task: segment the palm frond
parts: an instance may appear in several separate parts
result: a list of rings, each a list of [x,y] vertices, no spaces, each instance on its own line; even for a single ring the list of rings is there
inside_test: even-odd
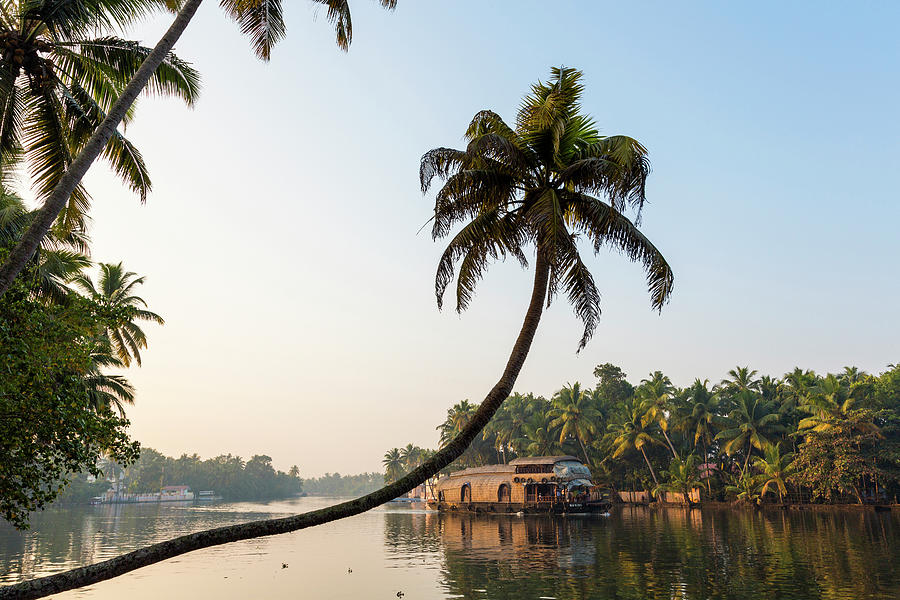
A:
[[[172,0],[24,0],[21,4],[21,16],[24,21],[40,22],[59,38],[71,38],[85,35],[98,29],[125,28],[160,9],[169,10],[174,6]]]
[[[250,38],[254,51],[259,58],[265,61],[269,60],[271,56],[271,51],[275,44],[285,36],[286,30],[283,18],[282,0],[220,0],[220,5],[229,17],[237,23],[242,33]]]
[[[35,186],[38,198],[43,199],[49,195],[73,160],[72,153],[67,141],[73,136],[66,122],[65,111],[59,99],[52,90],[44,90],[39,94],[29,95],[26,104],[26,115],[24,120],[23,141],[25,148],[25,155],[30,167],[30,174]],[[57,220],[56,230],[63,232],[85,228],[90,199],[83,186],[78,185]]]
[[[139,195],[141,202],[145,202],[152,187],[148,169],[139,150],[116,129],[103,149],[103,155],[118,176],[129,185],[130,189]],[[70,90],[65,90],[63,98],[69,130],[72,134],[73,145],[79,150],[89,139],[105,118],[106,114],[87,92],[77,84],[73,84]]]
[[[24,93],[21,87],[16,85],[18,78],[18,66],[13,63],[9,63],[0,66],[0,98],[3,102],[0,106],[0,164],[6,165],[13,164],[21,157],[22,150],[20,141],[24,103]]]
[[[607,245],[625,254],[630,260],[643,263],[646,274],[646,279],[653,307],[659,311],[670,298],[674,287],[674,273],[663,255],[637,227],[624,215],[598,199],[585,194],[573,193],[563,193],[573,201],[569,202],[573,228],[586,234],[593,243],[595,253]]]
[[[132,78],[152,50],[135,42],[110,36],[80,41],[67,44],[55,44],[55,51],[63,60],[59,62],[68,72],[72,72],[79,84],[85,87],[104,110],[108,111],[122,89]],[[178,97],[191,107],[200,94],[200,75],[190,64],[170,52],[150,78],[146,90],[152,94]]]

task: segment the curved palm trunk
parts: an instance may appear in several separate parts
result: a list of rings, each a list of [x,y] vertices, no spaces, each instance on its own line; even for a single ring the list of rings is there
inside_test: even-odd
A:
[[[106,117],[54,188],[17,246],[13,249],[4,265],[0,269],[0,296],[3,295],[37,250],[42,239],[47,233],[90,167],[103,150],[134,101],[146,86],[153,74],[162,63],[193,17],[202,0],[187,0],[170,27],[141,65],[112,107]]]
[[[662,428],[660,428],[672,452],[674,457],[680,460],[680,458],[666,432],[666,430],[661,427]]]
[[[532,297],[521,329],[501,378],[489,392],[471,419],[459,434],[430,459],[396,482],[360,498],[333,506],[284,518],[264,520],[203,531],[149,546],[99,563],[1,588],[0,598],[32,599],[96,583],[191,551],[241,540],[289,532],[360,514],[408,492],[424,482],[459,457],[487,424],[510,393],[527,356],[541,317],[548,284],[549,264],[538,251]]]
[[[748,448],[747,455],[745,459],[744,467],[742,471],[742,476],[745,475],[749,464],[749,460],[752,453],[752,445],[749,441],[748,444]]]
[[[587,451],[584,442],[579,436],[578,440],[581,446],[585,460],[585,465],[589,465],[589,459]]]
[[[658,486],[659,484],[656,476],[652,466],[647,456],[643,447],[640,448],[641,452],[649,469],[655,485]]]

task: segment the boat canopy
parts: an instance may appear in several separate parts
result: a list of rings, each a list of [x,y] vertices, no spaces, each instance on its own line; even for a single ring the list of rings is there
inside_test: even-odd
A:
[[[553,474],[559,479],[563,481],[578,479],[591,479],[591,473],[589,469],[579,461],[575,460],[558,461],[553,468]]]

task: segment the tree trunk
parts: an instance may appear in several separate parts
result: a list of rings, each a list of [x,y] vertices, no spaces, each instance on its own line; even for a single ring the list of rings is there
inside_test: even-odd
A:
[[[705,470],[706,474],[706,480],[708,491],[708,499],[711,500],[711,483],[710,481],[711,477],[711,473],[708,468]],[[703,464],[708,465],[708,452],[707,445],[704,437],[703,442],[703,447],[704,451]]]
[[[748,448],[747,455],[745,461],[744,467],[742,471],[742,476],[745,476],[749,464],[749,460],[752,452],[752,446],[749,442],[748,444]]]
[[[584,465],[589,466],[589,463],[590,465],[588,454],[585,446],[583,441],[579,437],[578,439],[580,444],[584,455],[585,461]]]
[[[363,497],[329,507],[288,517],[253,522],[203,531],[159,543],[95,564],[1,588],[0,598],[32,599],[96,583],[191,551],[241,540],[289,532],[360,514],[410,491],[437,473],[461,455],[476,436],[481,432],[510,393],[527,356],[541,317],[549,279],[549,263],[539,250],[536,259],[533,293],[523,324],[501,378],[487,395],[472,418],[459,434],[430,459],[397,481]]]
[[[661,430],[672,452],[674,457],[680,460],[680,458],[669,438],[664,428],[660,427]]]
[[[654,482],[657,487],[659,484],[654,471],[650,462],[642,446],[641,448],[641,452],[649,469]]]
[[[90,167],[103,150],[134,101],[146,86],[150,78],[169,53],[193,17],[202,0],[187,0],[170,27],[141,65],[112,107],[106,117],[73,162],[69,166],[48,197],[32,223],[0,269],[0,296],[3,295],[37,250],[42,239],[47,233]]]

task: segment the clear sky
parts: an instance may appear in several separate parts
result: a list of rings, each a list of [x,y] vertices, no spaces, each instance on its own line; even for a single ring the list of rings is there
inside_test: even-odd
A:
[[[900,161],[898,3],[671,3],[402,0],[393,14],[366,0],[353,1],[354,43],[348,55],[338,50],[323,14],[301,0],[287,0],[288,35],[268,65],[256,61],[245,41],[212,0],[205,3],[176,50],[204,75],[204,94],[194,111],[169,100],[144,99],[128,135],[144,151],[156,189],[145,207],[99,165],[87,177],[94,199],[94,258],[123,263],[148,278],[142,294],[168,325],[146,327],[151,341],[142,368],[127,373],[140,392],[130,413],[134,437],[169,454],[267,453],[281,469],[297,463],[305,476],[378,470],[385,450],[410,442],[434,448],[437,426],[450,405],[466,397],[478,402],[499,376],[520,324],[530,290],[530,275],[512,264],[492,268],[467,314],[436,310],[432,276],[442,247],[420,230],[433,206],[418,190],[418,158],[431,147],[458,145],[473,113],[488,107],[510,120],[530,84],[561,64],[585,71],[584,107],[606,133],[630,134],[648,146],[653,166],[643,227],[677,272],[675,295],[661,316],[651,311],[641,270],[614,253],[590,260],[605,299],[602,323],[587,350],[575,355],[581,327],[562,300],[547,313],[516,389],[548,395],[569,381],[593,384],[593,365],[613,361],[635,382],[658,368],[682,386],[699,377],[717,381],[738,363],[778,376],[797,365],[827,372],[851,363],[873,373],[900,359],[898,192]],[[164,21],[137,27],[132,36],[154,44]]]

